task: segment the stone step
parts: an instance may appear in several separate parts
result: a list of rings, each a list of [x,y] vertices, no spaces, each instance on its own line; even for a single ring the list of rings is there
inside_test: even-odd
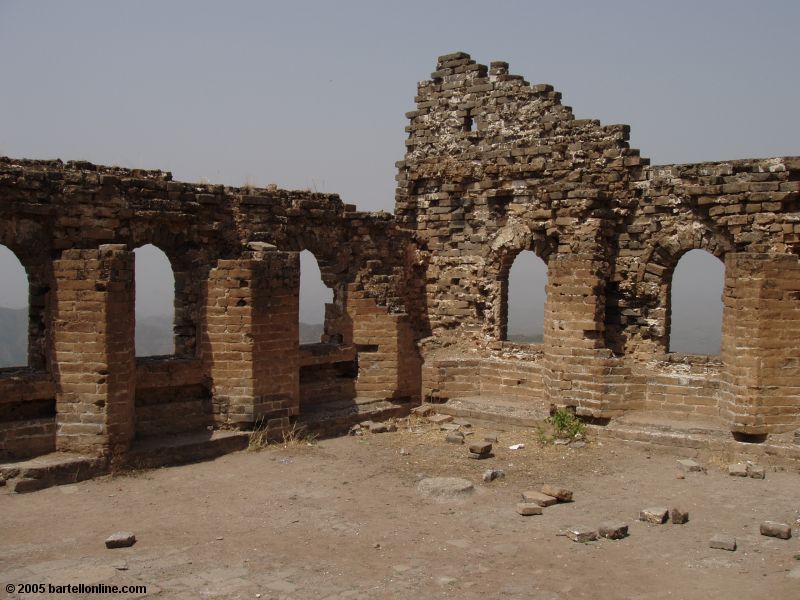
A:
[[[392,417],[399,418],[407,416],[415,404],[409,401],[403,402],[396,400],[379,399],[358,397],[353,399],[319,404],[300,414],[297,419],[298,425],[304,426],[310,431],[322,436],[332,436],[346,433],[352,425],[365,420],[381,421]]]
[[[108,461],[104,458],[81,454],[64,452],[53,452],[30,459],[14,462],[7,462],[0,464],[0,478],[5,486],[1,488],[11,492],[25,493],[57,485],[67,485],[95,477],[108,472]]]
[[[529,399],[524,400],[513,398],[489,396],[472,396],[466,397],[452,398],[445,403],[429,405],[438,413],[450,415],[456,417],[468,418],[473,420],[511,426],[534,427],[542,423],[549,415],[549,405],[545,405],[541,400]]]
[[[760,443],[749,443],[736,440],[731,433],[711,423],[698,427],[697,423],[688,422],[683,424],[675,422],[667,426],[662,419],[652,424],[642,421],[640,415],[633,419],[611,421],[608,425],[587,425],[587,433],[597,439],[613,440],[640,447],[656,447],[661,450],[684,456],[695,456],[701,453],[719,453],[742,460],[755,460],[767,462],[771,464],[789,464],[800,459],[800,445],[787,443],[785,435],[769,436],[776,438]]]
[[[146,438],[134,442],[128,454],[127,465],[131,468],[152,468],[170,465],[175,465],[212,459],[228,453],[239,451],[247,448],[249,443],[249,436],[248,432],[232,431],[207,431],[202,431]]]

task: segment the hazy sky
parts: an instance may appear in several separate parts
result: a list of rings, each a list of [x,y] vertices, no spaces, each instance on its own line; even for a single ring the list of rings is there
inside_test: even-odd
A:
[[[84,159],[99,163],[171,170],[176,179],[303,188],[335,193],[367,210],[393,210],[395,162],[403,157],[405,112],[411,110],[417,82],[429,76],[438,55],[462,49],[484,64],[503,59],[532,83],[553,83],[579,118],[599,118],[605,123],[628,123],[632,126],[631,143],[657,164],[800,154],[800,81],[794,68],[800,49],[796,25],[800,20],[800,2],[610,2],[435,2],[403,1],[278,2],[143,0],[137,2],[0,0],[0,154],[18,157]],[[0,305],[12,303],[7,289],[9,262],[0,256]]]

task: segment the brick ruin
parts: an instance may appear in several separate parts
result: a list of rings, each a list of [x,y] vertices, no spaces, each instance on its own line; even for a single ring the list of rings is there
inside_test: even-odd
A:
[[[474,404],[514,403],[547,413],[550,407],[566,407],[600,425],[636,412],[705,420],[748,442],[800,428],[800,157],[654,166],[628,145],[629,127],[576,118],[550,85],[531,85],[502,62],[479,65],[462,52],[441,57],[430,79],[419,84],[415,110],[409,113],[405,159],[397,163],[396,215],[358,211],[337,196],[307,192],[175,182],[169,173],[96,166],[89,163],[0,158],[0,241],[17,255],[29,278],[29,356],[27,368],[0,370],[0,458],[9,461],[60,451],[120,461],[148,440],[213,429],[248,429],[261,424],[277,437],[296,419],[336,425],[369,407],[388,414],[426,400],[440,402],[469,397]],[[691,249],[705,249],[725,263],[722,345],[719,357],[669,353],[671,277],[679,258]],[[136,358],[134,346],[134,248],[151,243],[168,255],[175,277],[174,356]],[[548,270],[543,344],[506,342],[508,274],[516,255],[530,249],[545,261]],[[334,297],[326,307],[323,342],[300,346],[298,334],[299,254],[311,250]]]

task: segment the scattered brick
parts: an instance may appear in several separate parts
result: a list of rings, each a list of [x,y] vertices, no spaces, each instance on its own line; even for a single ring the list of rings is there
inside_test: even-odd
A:
[[[522,497],[525,502],[534,503],[540,506],[545,507],[556,504],[558,501],[555,497],[536,491],[522,491]]]
[[[566,488],[549,484],[544,484],[541,490],[543,494],[556,498],[560,502],[571,502],[573,499],[573,492]]]
[[[607,521],[600,524],[598,531],[600,537],[616,540],[624,538],[628,535],[628,524],[622,522],[612,521]]]
[[[641,511],[639,516],[639,520],[655,524],[662,524],[667,521],[669,514],[669,509],[662,507],[654,507],[652,508],[646,508]]]
[[[672,507],[669,516],[672,523],[675,524],[686,524],[689,520],[689,512],[681,507]]]
[[[524,502],[516,504],[516,509],[517,513],[524,516],[536,515],[540,515],[543,513],[543,509],[540,505],[533,503]]]
[[[762,536],[775,537],[781,539],[788,539],[792,537],[791,526],[787,524],[773,521],[765,521],[760,524],[760,532]]]
[[[134,533],[121,531],[113,534],[106,539],[105,542],[106,547],[110,549],[130,547],[135,544],[136,540]]]
[[[737,543],[735,537],[723,534],[717,534],[710,539],[709,547],[713,549],[720,549],[728,551],[735,551],[737,548]]]

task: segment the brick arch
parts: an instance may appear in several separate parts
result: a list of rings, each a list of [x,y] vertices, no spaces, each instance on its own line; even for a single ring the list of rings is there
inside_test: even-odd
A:
[[[655,346],[657,353],[669,353],[671,326],[671,291],[674,272],[679,261],[690,250],[704,250],[724,262],[726,253],[733,251],[733,245],[724,238],[702,223],[694,222],[690,226],[684,227],[676,233],[666,233],[654,239],[652,244],[637,272],[637,281],[643,308],[643,317],[651,322],[647,336]]]
[[[35,370],[45,371],[49,368],[48,359],[49,305],[51,301],[52,275],[52,235],[44,225],[30,220],[4,216],[0,221],[0,242],[14,254],[24,269],[28,280],[28,367]]]
[[[508,224],[496,233],[489,243],[489,251],[486,257],[487,271],[506,276],[518,254],[523,251],[528,250],[532,251],[546,263],[558,247],[558,239],[547,235],[544,230],[536,229],[515,221]]]
[[[181,356],[194,356],[197,351],[197,344],[200,324],[202,320],[204,286],[210,271],[220,255],[219,248],[214,246],[202,247],[190,243],[181,247],[186,242],[179,236],[172,236],[159,229],[155,229],[156,234],[151,236],[139,235],[130,246],[131,251],[146,245],[152,245],[164,253],[169,261],[174,279],[174,315],[173,326],[174,354]]]
[[[681,229],[676,233],[664,234],[654,239],[652,244],[641,263],[637,272],[637,282],[657,282],[662,280],[668,272],[670,280],[675,267],[682,256],[691,250],[701,249],[706,251],[723,261],[726,253],[733,250],[733,246],[729,241],[702,224],[695,222],[690,225]]]
[[[488,306],[481,307],[486,318],[485,325],[488,334],[493,338],[500,340],[506,340],[508,323],[508,288],[510,270],[519,253],[528,250],[532,251],[548,265],[550,257],[554,254],[558,246],[557,238],[548,236],[544,230],[532,228],[525,224],[516,221],[508,224],[495,234],[489,245],[489,251],[485,259],[487,279],[483,296]]]

